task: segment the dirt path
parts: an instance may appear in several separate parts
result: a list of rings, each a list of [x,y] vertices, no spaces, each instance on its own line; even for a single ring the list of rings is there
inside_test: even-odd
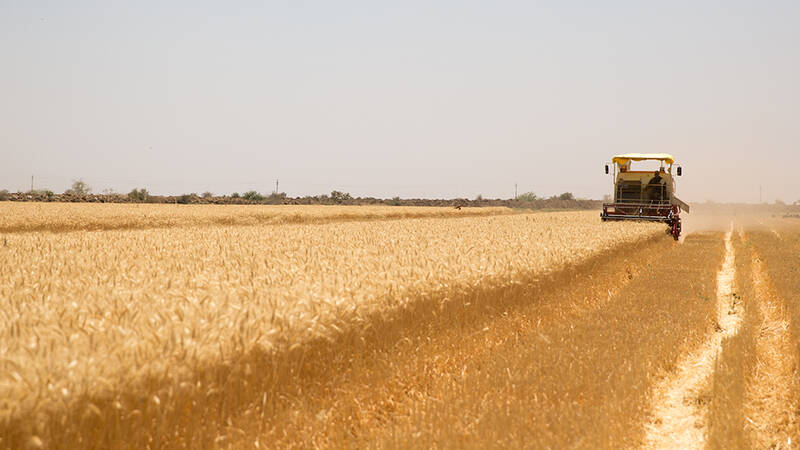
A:
[[[723,265],[717,276],[717,288],[718,332],[713,334],[702,346],[690,354],[678,364],[678,370],[656,386],[653,393],[652,420],[648,425],[644,448],[703,448],[706,438],[706,423],[705,419],[707,410],[709,381],[714,368],[714,362],[721,348],[722,339],[735,334],[741,321],[741,312],[733,300],[733,282],[735,275],[734,252],[731,240],[732,231],[728,231],[725,236],[725,247],[726,251]]]
[[[772,290],[760,259],[754,257],[752,265],[754,286],[763,320],[759,330],[756,352],[758,362],[747,392],[746,416],[750,426],[755,446],[759,448],[791,448],[790,430],[794,427],[795,416],[790,412],[796,411],[797,402],[792,395],[796,388],[795,368],[797,363],[793,357],[794,353],[781,303]]]

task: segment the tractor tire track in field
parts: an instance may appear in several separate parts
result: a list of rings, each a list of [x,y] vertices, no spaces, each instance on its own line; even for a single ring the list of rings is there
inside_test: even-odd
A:
[[[677,370],[656,386],[653,392],[653,401],[651,410],[652,418],[646,429],[645,448],[678,448],[683,449],[704,447],[707,434],[706,414],[708,409],[708,389],[716,358],[720,351],[723,338],[735,335],[741,322],[742,315],[733,302],[733,282],[735,278],[735,256],[731,239],[732,231],[728,231],[725,236],[725,256],[723,265],[717,276],[717,331],[700,347],[679,362]]]
[[[770,286],[768,276],[760,259],[754,255],[752,263],[753,271],[753,282],[761,315],[763,320],[759,330],[756,347],[757,365],[747,393],[746,417],[752,429],[753,443],[758,448],[791,448],[791,431],[795,426],[796,417],[792,412],[797,410],[797,401],[792,394],[797,388],[795,373],[796,362],[788,329],[789,325],[784,317],[782,301]]]

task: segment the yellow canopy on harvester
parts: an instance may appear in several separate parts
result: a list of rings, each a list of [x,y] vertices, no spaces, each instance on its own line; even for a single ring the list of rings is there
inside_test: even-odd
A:
[[[620,165],[624,165],[631,160],[635,161],[650,160],[659,160],[671,165],[674,163],[674,159],[672,155],[664,153],[654,153],[650,154],[644,153],[630,153],[626,154],[622,154],[613,156],[613,162]]]

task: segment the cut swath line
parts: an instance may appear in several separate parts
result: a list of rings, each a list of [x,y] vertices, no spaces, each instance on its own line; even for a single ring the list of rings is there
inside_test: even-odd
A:
[[[732,304],[732,288],[735,272],[733,246],[731,240],[732,228],[725,234],[725,256],[723,265],[717,276],[717,318],[719,329],[697,349],[679,362],[677,370],[654,388],[651,410],[652,418],[646,427],[645,448],[701,448],[705,445],[707,401],[703,401],[703,392],[707,389],[714,366],[715,359],[720,351],[723,338],[735,335],[741,322],[741,311]]]

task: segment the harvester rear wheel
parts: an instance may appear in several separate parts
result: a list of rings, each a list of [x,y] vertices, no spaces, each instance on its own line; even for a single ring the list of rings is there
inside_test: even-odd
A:
[[[679,239],[681,232],[681,222],[680,218],[675,218],[672,223],[671,229],[671,233],[670,233],[676,241]]]

